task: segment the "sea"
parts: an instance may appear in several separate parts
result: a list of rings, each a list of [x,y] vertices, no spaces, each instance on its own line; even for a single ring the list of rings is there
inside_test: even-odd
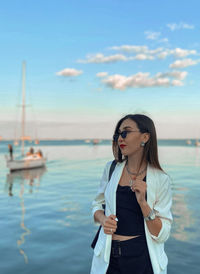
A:
[[[46,168],[10,173],[6,166],[5,156],[8,152],[7,147],[9,141],[0,141],[0,267],[0,274],[89,274],[93,252],[90,246],[92,240],[98,228],[93,222],[91,211],[91,203],[96,193],[105,164],[113,158],[110,140],[102,140],[99,144],[94,145],[83,140],[49,140],[40,142],[36,149],[41,149],[48,160]],[[200,147],[194,146],[195,140],[188,146],[185,140],[158,140],[159,159],[162,167],[172,177],[172,185],[173,201],[172,212],[174,220],[172,226],[170,237],[165,244],[165,250],[169,259],[168,268],[168,274],[200,274],[200,268],[200,185]],[[19,155],[20,147],[14,147],[14,155]],[[34,145],[27,143],[26,149]]]

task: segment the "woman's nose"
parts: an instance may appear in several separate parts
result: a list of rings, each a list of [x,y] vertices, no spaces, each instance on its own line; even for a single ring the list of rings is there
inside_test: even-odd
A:
[[[124,140],[121,136],[122,135],[119,135],[118,140],[119,144],[120,143]]]

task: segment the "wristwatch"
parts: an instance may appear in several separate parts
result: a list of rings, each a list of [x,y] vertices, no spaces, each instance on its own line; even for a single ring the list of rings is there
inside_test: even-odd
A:
[[[143,218],[147,221],[152,220],[154,220],[156,216],[154,210],[151,210],[151,211],[148,216],[147,216]]]

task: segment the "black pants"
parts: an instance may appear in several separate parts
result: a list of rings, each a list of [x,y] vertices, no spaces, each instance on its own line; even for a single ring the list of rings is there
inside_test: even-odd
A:
[[[153,274],[153,271],[150,259],[147,245],[145,236],[141,236],[129,240],[123,241],[112,241],[112,245],[109,266],[107,271],[106,274]]]

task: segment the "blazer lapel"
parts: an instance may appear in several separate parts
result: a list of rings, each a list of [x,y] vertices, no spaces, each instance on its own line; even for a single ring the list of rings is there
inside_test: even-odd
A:
[[[107,186],[105,193],[106,203],[106,208],[108,205],[108,209],[110,212],[110,214],[116,214],[116,192],[119,181],[121,177],[122,173],[125,163],[124,161],[123,163],[119,163],[117,164],[110,180]]]
[[[147,201],[148,205],[152,208],[153,204],[154,205],[156,198],[156,182],[155,173],[153,167],[152,168],[148,162],[147,169],[147,174],[146,178],[147,188]]]
[[[106,206],[106,212],[108,215],[112,214],[116,215],[116,192],[119,181],[121,177],[125,162],[121,163],[119,163],[117,164],[113,173],[111,179],[108,184],[105,192]],[[106,235],[106,241],[105,248],[104,259],[106,263],[109,263],[110,253],[112,237],[111,235]]]

